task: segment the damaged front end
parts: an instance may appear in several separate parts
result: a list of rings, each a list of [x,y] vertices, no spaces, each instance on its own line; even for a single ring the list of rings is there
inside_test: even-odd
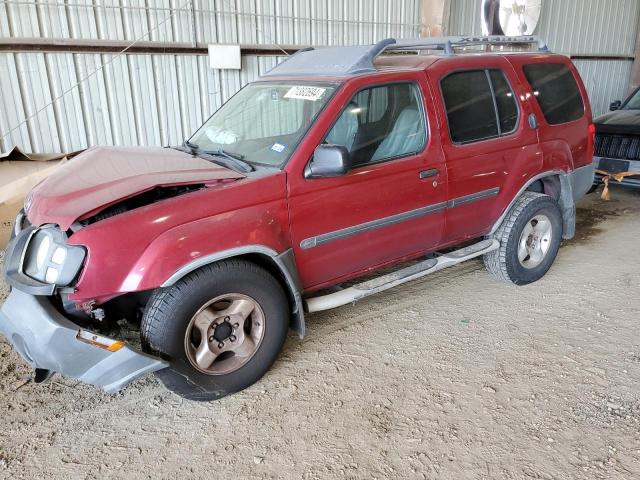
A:
[[[66,233],[55,226],[48,224],[41,227],[30,226],[19,232],[9,245],[4,265],[5,277],[12,288],[10,295],[0,309],[0,332],[14,347],[27,363],[36,370],[35,380],[46,379],[53,373],[59,373],[102,388],[109,393],[115,393],[137,378],[168,366],[165,361],[134,350],[120,340],[105,337],[90,327],[90,322],[74,322],[65,314],[60,301],[65,296],[65,292],[73,291],[73,284],[82,268],[86,253],[84,247],[68,244]]]
[[[18,216],[13,238],[8,247],[4,263],[4,277],[13,290],[0,309],[0,332],[36,371],[35,380],[48,378],[54,371],[103,388],[108,392],[116,392],[138,377],[166,367],[166,362],[130,347],[122,341],[118,322],[125,320],[136,323],[148,297],[149,289],[128,287],[122,283],[147,245],[166,230],[192,219],[193,205],[203,203],[187,199],[214,186],[222,186],[245,177],[239,173],[181,151],[166,148],[94,147],[85,151],[59,167],[29,193],[25,200],[25,213]],[[144,216],[153,211],[152,220]]]

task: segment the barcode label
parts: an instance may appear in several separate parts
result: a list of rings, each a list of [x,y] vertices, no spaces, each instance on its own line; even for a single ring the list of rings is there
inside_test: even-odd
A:
[[[295,86],[290,88],[284,96],[286,98],[302,99],[305,100],[316,101],[321,98],[326,90],[325,88],[309,86]]]

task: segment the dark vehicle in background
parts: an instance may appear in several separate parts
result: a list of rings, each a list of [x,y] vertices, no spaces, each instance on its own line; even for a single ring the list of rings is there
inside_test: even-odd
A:
[[[618,100],[610,104],[610,112],[598,117],[594,121],[596,131],[594,161],[596,172],[596,186],[601,182],[604,175],[599,172],[606,172],[610,174],[618,174],[627,172],[636,174],[622,177],[621,184],[640,188],[640,88],[638,88],[623,102]]]

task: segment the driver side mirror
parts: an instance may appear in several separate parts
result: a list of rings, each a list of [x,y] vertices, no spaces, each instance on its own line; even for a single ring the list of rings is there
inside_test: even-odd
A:
[[[334,177],[346,174],[352,167],[351,157],[347,148],[341,145],[321,144],[316,147],[312,158],[305,170],[304,176],[308,179],[315,178]]]
[[[619,100],[616,100],[610,104],[610,111],[613,111],[618,110],[621,108],[622,104],[623,103]]]

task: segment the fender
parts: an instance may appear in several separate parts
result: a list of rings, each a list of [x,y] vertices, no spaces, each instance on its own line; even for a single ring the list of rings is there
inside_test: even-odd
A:
[[[516,201],[528,187],[536,181],[555,176],[559,177],[560,183],[560,191],[558,192],[558,200],[563,216],[563,238],[570,239],[575,235],[576,215],[576,211],[575,202],[585,194],[593,183],[595,172],[593,163],[578,168],[568,173],[561,170],[552,170],[541,173],[530,178],[520,189],[495,223],[488,235],[492,235],[498,228]]]
[[[291,327],[302,339],[305,334],[305,327],[304,312],[301,293],[302,289],[295,262],[292,248],[288,249],[279,254],[275,250],[263,245],[249,245],[221,251],[201,257],[182,266],[169,277],[166,281],[162,283],[161,287],[170,287],[186,275],[203,266],[223,260],[250,255],[259,255],[268,258],[284,280],[286,285],[292,312]]]

